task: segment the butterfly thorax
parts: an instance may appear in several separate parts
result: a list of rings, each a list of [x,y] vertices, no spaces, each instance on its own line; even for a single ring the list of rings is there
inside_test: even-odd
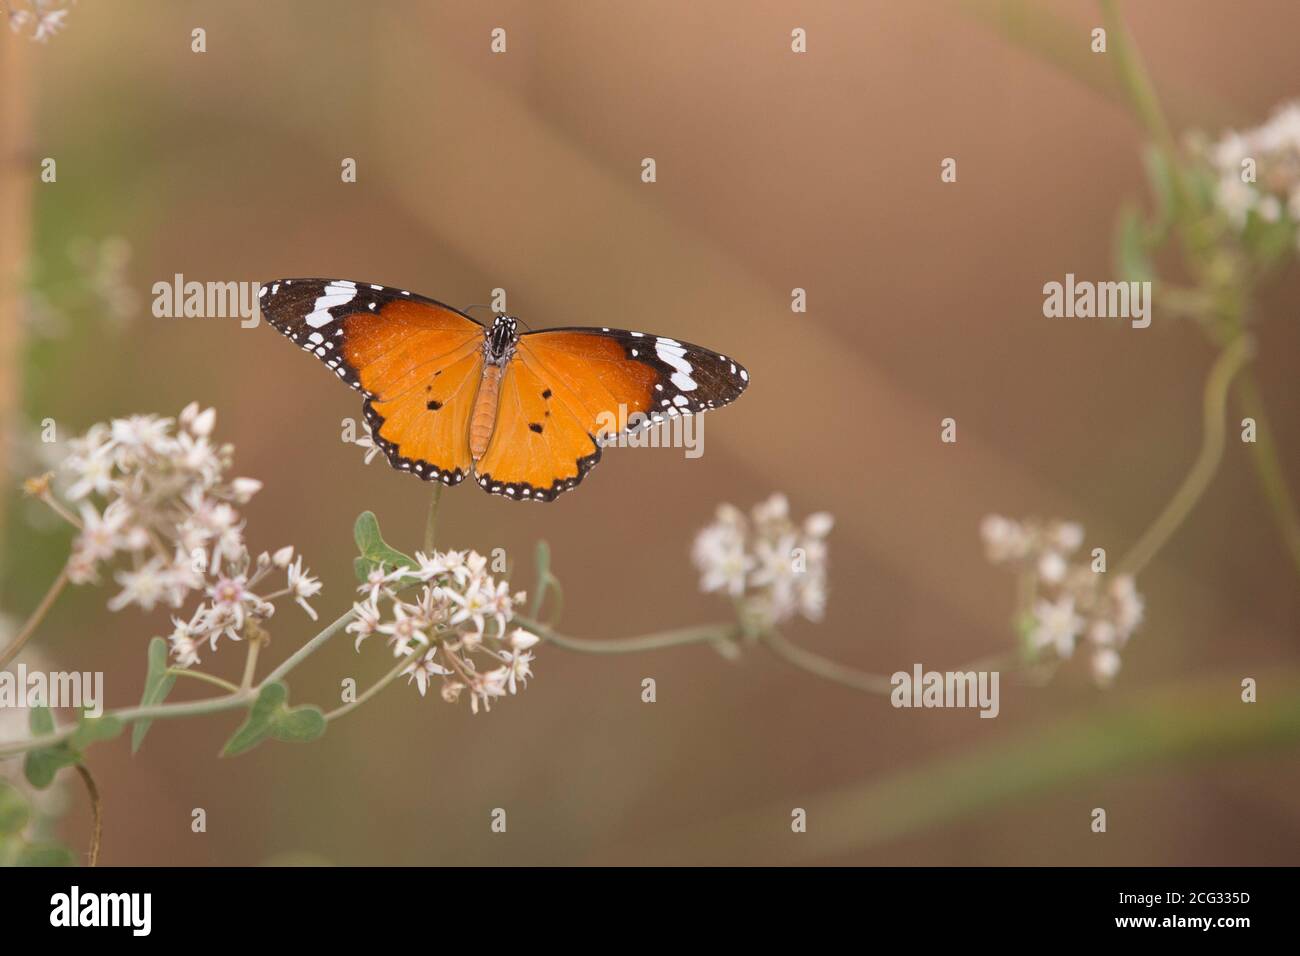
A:
[[[485,332],[484,354],[486,364],[505,367],[514,353],[517,337],[517,320],[514,316],[502,315],[497,317],[492,327]]]
[[[514,354],[517,340],[516,331],[517,325],[516,318],[509,316],[498,316],[491,329],[485,332],[483,371],[470,420],[470,452],[475,463],[482,458],[488,447],[496,421],[502,373]]]

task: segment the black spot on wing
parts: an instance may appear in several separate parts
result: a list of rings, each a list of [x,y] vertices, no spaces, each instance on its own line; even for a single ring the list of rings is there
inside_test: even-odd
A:
[[[375,410],[369,398],[363,404],[364,417],[370,427],[373,440],[384,453],[393,468],[411,473],[428,481],[439,481],[447,485],[458,485],[468,474],[461,469],[445,470],[423,459],[413,459],[403,455],[399,446],[381,437],[380,431],[386,419]]]

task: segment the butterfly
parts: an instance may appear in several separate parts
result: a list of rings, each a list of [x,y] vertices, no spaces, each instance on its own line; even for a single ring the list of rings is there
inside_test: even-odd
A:
[[[394,468],[453,486],[472,474],[485,491],[517,500],[549,501],[578,485],[600,459],[602,446],[620,435],[678,416],[698,413],[734,402],[747,387],[749,372],[731,357],[667,337],[609,328],[561,328],[519,333],[517,318],[499,314],[489,327],[453,307],[404,290],[339,279],[297,278],[264,282],[259,291],[259,308],[270,324],[306,351],[310,351],[348,385],[364,394],[364,415],[376,443]]]

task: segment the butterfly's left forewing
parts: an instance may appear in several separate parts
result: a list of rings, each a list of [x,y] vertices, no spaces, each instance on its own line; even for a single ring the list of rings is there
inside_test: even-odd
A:
[[[264,284],[259,294],[260,310],[270,323],[302,348],[313,353],[340,378],[366,395],[365,414],[376,440],[394,467],[453,485],[468,475],[471,465],[466,433],[482,365],[483,327],[468,316],[431,299],[379,285],[327,279],[285,279]]]

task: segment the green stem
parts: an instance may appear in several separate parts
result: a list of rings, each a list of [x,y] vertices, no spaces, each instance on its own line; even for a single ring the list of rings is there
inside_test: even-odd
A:
[[[198,671],[182,668],[170,667],[165,672],[166,676],[187,677],[203,681],[221,688],[231,693],[239,692],[240,688],[236,684],[213,675]]]
[[[777,629],[769,629],[761,639],[771,651],[788,663],[814,675],[851,688],[873,694],[890,695],[892,688],[889,676],[860,671],[829,659],[791,643]]]
[[[343,705],[325,714],[326,721],[332,721],[344,715],[369,700],[400,675],[402,671],[419,657],[428,651],[427,647],[421,646],[401,660],[385,675],[352,702]]]
[[[103,821],[102,802],[98,788],[91,773],[84,763],[79,762],[74,766],[81,778],[87,791],[92,810],[92,830],[88,855],[88,866],[93,867],[97,866],[102,841]]]
[[[1233,379],[1251,355],[1252,343],[1248,336],[1240,336],[1221,353],[1211,369],[1205,385],[1203,403],[1203,441],[1197,460],[1174,495],[1157,518],[1118,565],[1118,571],[1127,574],[1137,574],[1158,552],[1189,515],[1208,486],[1222,459],[1225,441],[1225,416],[1228,390]]]
[[[1287,484],[1267,414],[1262,393],[1253,375],[1249,370],[1238,380],[1235,392],[1238,407],[1243,416],[1254,419],[1256,426],[1256,441],[1250,444],[1251,459],[1262,487],[1263,492],[1277,519],[1279,531],[1297,573],[1300,574],[1300,514]]]
[[[732,623],[711,624],[653,633],[630,638],[612,639],[583,639],[560,634],[544,624],[525,617],[516,617],[515,621],[521,626],[556,646],[572,651],[601,654],[631,653],[734,639],[740,635],[739,625]]]
[[[30,638],[68,582],[68,577],[65,568],[60,573],[13,641],[0,652],[0,668],[5,667],[15,658]]]
[[[351,608],[316,635],[270,673],[259,686],[263,686],[281,679],[346,626],[355,616],[355,609]]]
[[[1109,56],[1114,58],[1122,85],[1139,119],[1153,138],[1172,156],[1177,154],[1177,146],[1147,72],[1115,0],[1098,0],[1107,33]],[[1181,191],[1182,185],[1180,176],[1173,170],[1174,186]]]
[[[429,505],[426,521],[423,544],[424,553],[430,557],[434,552],[435,538],[438,512],[443,488],[442,484],[435,481],[432,485],[432,494]]]

